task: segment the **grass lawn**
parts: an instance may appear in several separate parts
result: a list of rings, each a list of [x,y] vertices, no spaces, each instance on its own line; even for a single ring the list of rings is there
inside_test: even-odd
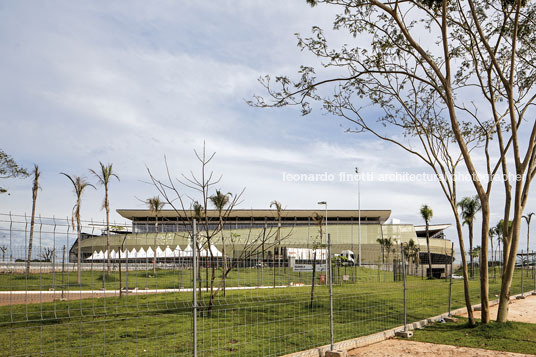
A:
[[[509,322],[502,324],[494,322],[484,325],[479,323],[476,327],[469,327],[465,318],[458,318],[457,323],[438,323],[428,326],[424,329],[415,331],[413,340],[423,342],[478,348],[493,350],[513,352],[528,354],[536,354],[536,324],[532,324],[519,322]]]
[[[154,356],[191,355],[192,345],[191,338],[192,326],[191,292],[150,295],[132,295],[122,298],[116,297],[0,307],[0,354],[17,356],[38,355],[107,355],[128,356],[149,355]],[[310,287],[242,290],[229,290],[225,296],[219,293],[210,316],[203,307],[198,315],[198,350],[200,356],[274,356],[302,350],[329,343],[329,303],[327,285],[317,285],[313,308],[309,307]],[[337,284],[334,288],[334,323],[335,339],[339,341],[373,333],[401,325],[403,320],[403,295],[402,282],[393,282],[392,273],[359,267],[356,283]],[[407,287],[408,311],[408,323],[448,311],[448,282],[444,280],[423,280],[419,277],[408,277]],[[255,285],[259,274],[255,269],[235,271],[227,286],[234,286],[238,283]],[[158,284],[176,284],[180,279],[178,271],[158,271],[155,279]],[[464,306],[462,280],[456,280],[453,284],[452,309]],[[473,303],[478,303],[479,293],[478,279],[470,282]],[[498,293],[500,280],[490,280],[490,299]],[[310,275],[289,276],[295,281],[299,278],[309,285]],[[512,294],[519,292],[520,280],[516,274]],[[139,284],[145,283],[146,272],[136,272]],[[208,296],[204,293],[200,305],[206,306]],[[188,281],[187,271],[183,271],[182,281]],[[289,282],[288,273],[278,278]],[[262,277],[269,282],[274,276]],[[84,279],[95,278],[91,274]]]

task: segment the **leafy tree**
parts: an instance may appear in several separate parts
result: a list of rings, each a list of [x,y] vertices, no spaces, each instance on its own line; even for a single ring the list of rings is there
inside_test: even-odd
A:
[[[274,83],[267,76],[262,81],[274,101],[269,103],[256,96],[253,103],[260,106],[300,105],[304,115],[311,112],[310,102],[318,102],[330,113],[351,120],[356,126],[356,131],[374,131],[383,125],[399,129],[403,135],[407,127],[398,118],[415,114],[439,119],[429,125],[409,128],[417,135],[409,135],[420,140],[419,132],[430,131],[440,137],[441,128],[447,127],[469,173],[482,206],[481,244],[483,261],[487,261],[490,212],[490,196],[494,177],[499,173],[503,175],[505,198],[504,221],[513,221],[512,230],[505,226],[504,239],[505,273],[501,282],[498,322],[507,321],[508,306],[520,232],[521,217],[527,202],[530,185],[536,174],[536,122],[531,120],[536,94],[536,51],[533,45],[536,41],[536,33],[531,31],[536,5],[532,2],[508,0],[492,4],[482,0],[470,0],[466,2],[409,0],[405,3],[376,0],[353,1],[343,0],[306,0],[313,6],[321,3],[342,9],[334,21],[334,31],[348,31],[350,36],[360,41],[346,41],[339,49],[333,48],[321,28],[313,26],[313,35],[305,38],[298,35],[298,45],[320,59],[327,70],[321,73],[311,66],[301,66],[295,82],[284,76],[277,76]],[[489,323],[488,264],[480,264],[480,291],[483,323]],[[481,151],[473,154],[467,132],[480,130]],[[380,125],[376,125],[370,109],[378,109],[386,114],[377,119]],[[397,136],[391,131],[382,136],[383,140],[399,143]],[[478,170],[473,157],[485,157],[483,170]],[[515,179],[511,179],[509,173],[514,166]],[[489,150],[492,139],[496,146],[496,150]],[[450,201],[454,212],[457,201]],[[479,171],[486,172],[485,177],[479,175]]]
[[[150,211],[155,217],[155,231],[153,249],[154,253],[153,260],[153,273],[156,274],[156,260],[157,256],[156,255],[158,231],[158,216],[163,208],[165,204],[160,198],[159,196],[156,196],[146,199],[145,203]]]
[[[427,245],[428,263],[429,268],[428,271],[428,278],[431,279],[432,277],[432,268],[431,257],[430,246],[429,227],[429,223],[433,216],[433,212],[431,208],[427,205],[425,204],[420,208],[420,212],[421,216],[425,222],[426,241]]]
[[[376,243],[380,244],[381,251],[382,255],[382,263],[385,264],[385,259],[386,239],[382,238],[379,238],[375,240],[378,242]]]
[[[41,173],[37,165],[34,165],[34,169],[32,173],[33,177],[32,196],[32,209],[30,227],[30,231],[28,249],[28,254],[26,270],[27,277],[30,273],[30,268],[32,253],[33,242],[35,221],[36,209],[37,194],[40,187],[39,184],[39,180]]]
[[[467,224],[469,231],[469,251],[472,252],[473,250],[473,228],[474,218],[477,213],[481,208],[479,197],[475,196],[476,197],[466,197],[461,200],[458,204],[461,210],[461,214],[463,221],[463,225]],[[471,278],[475,277],[474,276],[474,263],[473,256],[471,253],[470,258],[471,274]]]
[[[384,247],[387,254],[387,258],[389,261],[389,257],[391,250],[392,246],[393,248],[394,243],[391,237],[389,238],[385,238],[384,241]]]
[[[20,177],[24,178],[30,176],[26,169],[21,166],[9,155],[0,148],[0,179],[3,179]],[[8,190],[0,186],[0,193],[6,193]]]
[[[216,209],[218,211],[219,229],[221,231],[222,247],[223,271],[222,269],[223,292],[224,297],[225,295],[226,284],[225,281],[225,275],[224,273],[227,267],[225,248],[225,238],[223,228],[223,212],[227,205],[229,204],[230,198],[233,195],[229,192],[224,195],[220,190],[216,190],[216,194],[209,197],[212,204]]]
[[[113,172],[113,168],[112,164],[106,164],[106,165],[99,161],[100,170],[96,171],[90,168],[90,172],[98,179],[99,184],[103,186],[105,190],[105,195],[104,200],[102,206],[106,213],[106,250],[110,253],[110,246],[109,242],[110,234],[109,213],[110,215],[109,196],[109,185],[111,178],[115,177],[119,181],[119,177]],[[107,269],[109,275],[111,271],[111,258],[109,253],[108,255],[107,264]]]
[[[75,221],[76,219],[77,241],[77,246],[78,250],[77,255],[77,281],[80,286],[81,282],[81,227],[81,209],[82,195],[86,188],[91,187],[95,189],[95,186],[86,181],[87,180],[79,176],[71,176],[67,174],[62,172],[61,174],[65,176],[70,180],[73,185],[74,192],[76,197],[76,202],[74,206],[72,211],[73,215],[72,220],[72,225],[75,229]]]

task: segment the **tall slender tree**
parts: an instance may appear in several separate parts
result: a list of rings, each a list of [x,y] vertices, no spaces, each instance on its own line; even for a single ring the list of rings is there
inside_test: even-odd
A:
[[[37,193],[40,187],[39,184],[39,180],[41,173],[39,170],[38,166],[34,164],[34,169],[32,173],[33,178],[32,195],[32,210],[30,228],[30,232],[28,250],[28,256],[26,270],[27,277],[30,273],[30,269],[32,253],[34,230],[36,210]]]
[[[523,215],[523,220],[524,218],[527,223],[527,251],[526,249],[527,255],[527,260],[530,249],[529,242],[530,244],[530,225],[532,217],[536,214],[533,212],[531,212],[526,215]],[[527,277],[529,273],[528,269],[527,268]]]
[[[91,187],[95,188],[95,186],[89,183],[83,178],[79,176],[71,176],[67,174],[62,172],[61,174],[65,175],[69,179],[73,185],[74,191],[76,198],[76,202],[73,208],[72,214],[73,212],[72,222],[73,228],[76,227],[74,223],[76,219],[77,241],[77,246],[78,250],[77,255],[77,281],[80,286],[81,282],[81,227],[81,201],[82,195],[84,191],[87,187]]]
[[[429,223],[433,216],[433,211],[428,205],[424,204],[420,209],[420,212],[421,216],[425,222],[426,241],[427,245],[428,265],[429,266],[428,271],[427,277],[430,279],[432,278],[432,266],[431,255],[430,246],[429,227]]]
[[[474,218],[477,213],[481,208],[480,200],[477,194],[476,196],[472,197],[465,197],[458,203],[458,207],[461,209],[461,213],[463,224],[468,226],[469,232],[469,236],[470,268],[471,266],[470,272],[471,278],[474,278],[474,254],[471,254],[473,247],[473,234]]]
[[[155,231],[153,249],[153,273],[156,274],[156,261],[157,255],[156,251],[157,247],[158,225],[158,217],[161,211],[165,204],[165,202],[161,200],[159,196],[153,196],[155,197],[148,198],[145,202],[150,211],[155,217]]]
[[[221,233],[222,245],[222,265],[223,269],[222,272],[223,294],[225,297],[226,291],[226,273],[227,268],[225,244],[225,240],[223,222],[223,214],[225,208],[228,204],[232,195],[230,192],[223,194],[220,190],[216,190],[216,194],[209,197],[209,199],[214,207],[217,209],[218,213],[219,225],[219,229]],[[208,248],[211,249],[211,247]]]
[[[104,187],[105,191],[105,195],[104,200],[102,206],[106,213],[106,250],[110,253],[110,245],[109,241],[110,237],[109,214],[110,214],[109,197],[109,184],[112,177],[115,177],[119,182],[119,178],[113,171],[113,167],[111,163],[106,165],[99,161],[100,170],[96,171],[90,168],[90,171],[97,179],[100,185]],[[111,267],[111,257],[108,253],[107,266],[107,270],[110,275]]]
[[[387,254],[387,258],[389,261],[389,256],[394,243],[393,242],[392,238],[391,237],[389,238],[385,238],[384,243],[385,249]]]

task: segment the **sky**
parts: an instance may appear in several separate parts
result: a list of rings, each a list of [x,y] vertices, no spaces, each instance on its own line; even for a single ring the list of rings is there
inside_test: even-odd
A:
[[[263,75],[294,74],[301,64],[318,64],[315,58],[297,48],[296,33],[307,35],[315,24],[329,30],[337,9],[320,6],[311,9],[304,1],[273,0],[269,2],[258,0],[208,1],[106,1],[84,2],[62,1],[0,1],[0,97],[1,115],[0,147],[26,168],[38,163],[42,173],[37,212],[44,217],[65,217],[70,215],[75,199],[70,182],[60,172],[83,176],[96,184],[88,169],[98,169],[99,161],[112,164],[121,181],[111,183],[112,221],[125,222],[114,210],[121,208],[144,208],[143,200],[158,193],[150,183],[147,168],[164,179],[164,156],[168,161],[172,175],[176,177],[201,170],[193,152],[202,149],[205,142],[207,152],[217,152],[210,169],[223,178],[217,186],[225,192],[239,192],[245,187],[241,208],[268,208],[271,201],[278,200],[287,208],[317,209],[317,201],[327,201],[331,209],[357,209],[357,183],[341,179],[341,175],[352,174],[357,166],[365,176],[361,183],[361,209],[391,209],[393,217],[404,223],[423,224],[418,211],[426,203],[434,209],[433,223],[454,223],[450,209],[436,182],[392,178],[383,175],[431,174],[425,164],[395,147],[365,134],[345,133],[348,123],[318,110],[303,118],[298,108],[261,109],[249,107],[245,102],[255,94],[265,94],[257,79]],[[0,197],[0,213],[29,214],[31,210],[31,180],[12,179],[1,182],[11,193]],[[97,186],[97,190],[88,189],[83,197],[82,215],[84,219],[104,220],[102,208],[103,189]],[[497,186],[490,223],[495,224],[501,217],[501,188]],[[458,196],[475,195],[471,182],[461,182]],[[334,33],[331,38],[337,43],[346,42],[345,33]],[[318,180],[296,180],[297,175],[317,175]],[[536,203],[532,195],[526,211],[536,210]],[[456,241],[455,229],[448,229],[448,238]]]

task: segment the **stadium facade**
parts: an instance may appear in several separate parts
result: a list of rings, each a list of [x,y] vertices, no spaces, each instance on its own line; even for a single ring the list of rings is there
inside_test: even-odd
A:
[[[203,244],[201,256],[221,257],[225,241],[225,256],[229,259],[248,259],[268,264],[276,258],[284,264],[290,264],[295,260],[311,260],[316,249],[318,259],[322,259],[325,254],[325,221],[323,221],[321,237],[318,221],[314,217],[325,217],[325,210],[286,209],[282,211],[279,218],[276,210],[252,209],[236,209],[230,212],[222,212],[223,231],[219,229],[220,219],[218,211],[209,209],[206,216],[198,222],[199,241]],[[86,261],[98,261],[110,255],[112,260],[117,259],[119,251],[130,260],[151,258],[156,254],[157,260],[162,262],[177,258],[186,258],[192,254],[191,235],[194,212],[188,210],[184,211],[164,210],[158,213],[158,234],[155,229],[157,220],[155,214],[145,209],[120,209],[116,211],[123,217],[131,221],[131,229],[127,231],[115,231],[110,238],[110,252],[106,252],[106,236],[84,235],[81,242],[82,258]],[[391,210],[327,210],[327,230],[331,237],[333,254],[351,254],[355,262],[359,261],[359,241],[361,241],[361,264],[377,264],[390,261],[400,253],[400,243],[408,243],[411,239],[420,250],[419,258],[421,266],[428,263],[426,243],[425,227],[409,224],[387,223],[391,214]],[[445,264],[450,261],[452,243],[445,238],[444,231],[450,224],[442,224],[429,226],[433,269],[442,271]],[[377,241],[381,239],[391,239],[392,245],[388,250]],[[71,260],[76,259],[78,241],[71,247]],[[210,249],[206,242],[206,236],[210,237]],[[155,237],[157,249],[154,253]]]

